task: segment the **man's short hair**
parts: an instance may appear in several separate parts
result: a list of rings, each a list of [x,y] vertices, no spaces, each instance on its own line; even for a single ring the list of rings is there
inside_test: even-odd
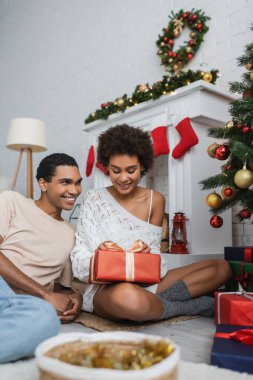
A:
[[[46,182],[51,182],[52,177],[55,175],[56,169],[59,166],[74,166],[78,168],[78,164],[74,158],[66,154],[62,153],[54,153],[44,158],[40,163],[37,169],[37,171],[36,178],[38,182],[42,177]]]

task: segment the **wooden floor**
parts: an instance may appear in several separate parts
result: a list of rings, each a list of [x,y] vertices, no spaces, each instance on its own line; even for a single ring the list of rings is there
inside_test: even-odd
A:
[[[199,317],[198,318],[166,326],[166,325],[157,326],[144,329],[138,332],[149,334],[154,334],[163,337],[169,337],[180,346],[182,360],[197,363],[203,363],[210,364],[210,357],[213,339],[213,337],[215,330],[214,320],[210,318]],[[96,331],[76,323],[62,325],[61,332],[79,332],[92,333]]]

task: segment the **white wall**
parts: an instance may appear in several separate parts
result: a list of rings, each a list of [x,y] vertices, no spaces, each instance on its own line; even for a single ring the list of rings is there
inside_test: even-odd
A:
[[[59,151],[75,156],[84,175],[87,152],[90,143],[88,134],[81,132],[84,119],[104,101],[113,100],[124,93],[131,94],[137,84],[158,81],[165,73],[156,54],[156,38],[168,21],[168,16],[173,9],[176,13],[180,8],[190,9],[202,9],[211,19],[208,24],[210,28],[198,53],[192,61],[185,69],[207,69],[218,68],[223,76],[217,81],[217,86],[227,89],[229,81],[239,80],[243,69],[236,67],[236,58],[242,54],[244,45],[252,41],[253,34],[250,30],[253,11],[253,2],[249,0],[182,0],[179,5],[176,0],[73,0],[0,0],[0,175],[12,180],[18,156],[17,152],[8,150],[5,146],[10,120],[15,117],[36,117],[46,122],[48,134],[48,152],[41,154],[34,154],[34,168],[45,155]],[[24,162],[17,186],[18,191],[25,193],[25,184],[24,179],[25,167]],[[84,190],[90,187],[90,180],[84,179]]]

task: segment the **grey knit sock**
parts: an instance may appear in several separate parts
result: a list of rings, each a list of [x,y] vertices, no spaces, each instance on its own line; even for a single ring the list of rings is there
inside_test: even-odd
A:
[[[161,297],[171,301],[183,301],[191,299],[192,297],[187,286],[186,285],[183,280],[179,280],[169,288],[158,294],[161,296]]]
[[[170,301],[165,298],[159,294],[157,296],[162,300],[164,310],[162,315],[156,320],[161,320],[181,315],[189,315],[187,316],[196,315],[200,315],[208,317],[214,317],[214,298],[205,296],[195,298],[190,300],[182,301]]]

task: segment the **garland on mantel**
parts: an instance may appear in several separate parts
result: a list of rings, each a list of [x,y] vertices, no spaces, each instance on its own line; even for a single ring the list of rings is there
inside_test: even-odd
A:
[[[110,101],[101,104],[101,107],[89,115],[85,120],[86,124],[93,122],[100,119],[107,119],[111,115],[115,113],[123,112],[127,109],[149,100],[154,100],[159,98],[163,95],[170,94],[174,94],[177,89],[202,79],[203,80],[210,83],[215,84],[218,76],[218,70],[212,70],[209,72],[188,70],[187,72],[180,71],[170,76],[165,75],[161,81],[156,82],[152,85],[144,84],[137,85],[131,97],[128,97],[126,93],[122,97],[118,98],[114,101]]]

